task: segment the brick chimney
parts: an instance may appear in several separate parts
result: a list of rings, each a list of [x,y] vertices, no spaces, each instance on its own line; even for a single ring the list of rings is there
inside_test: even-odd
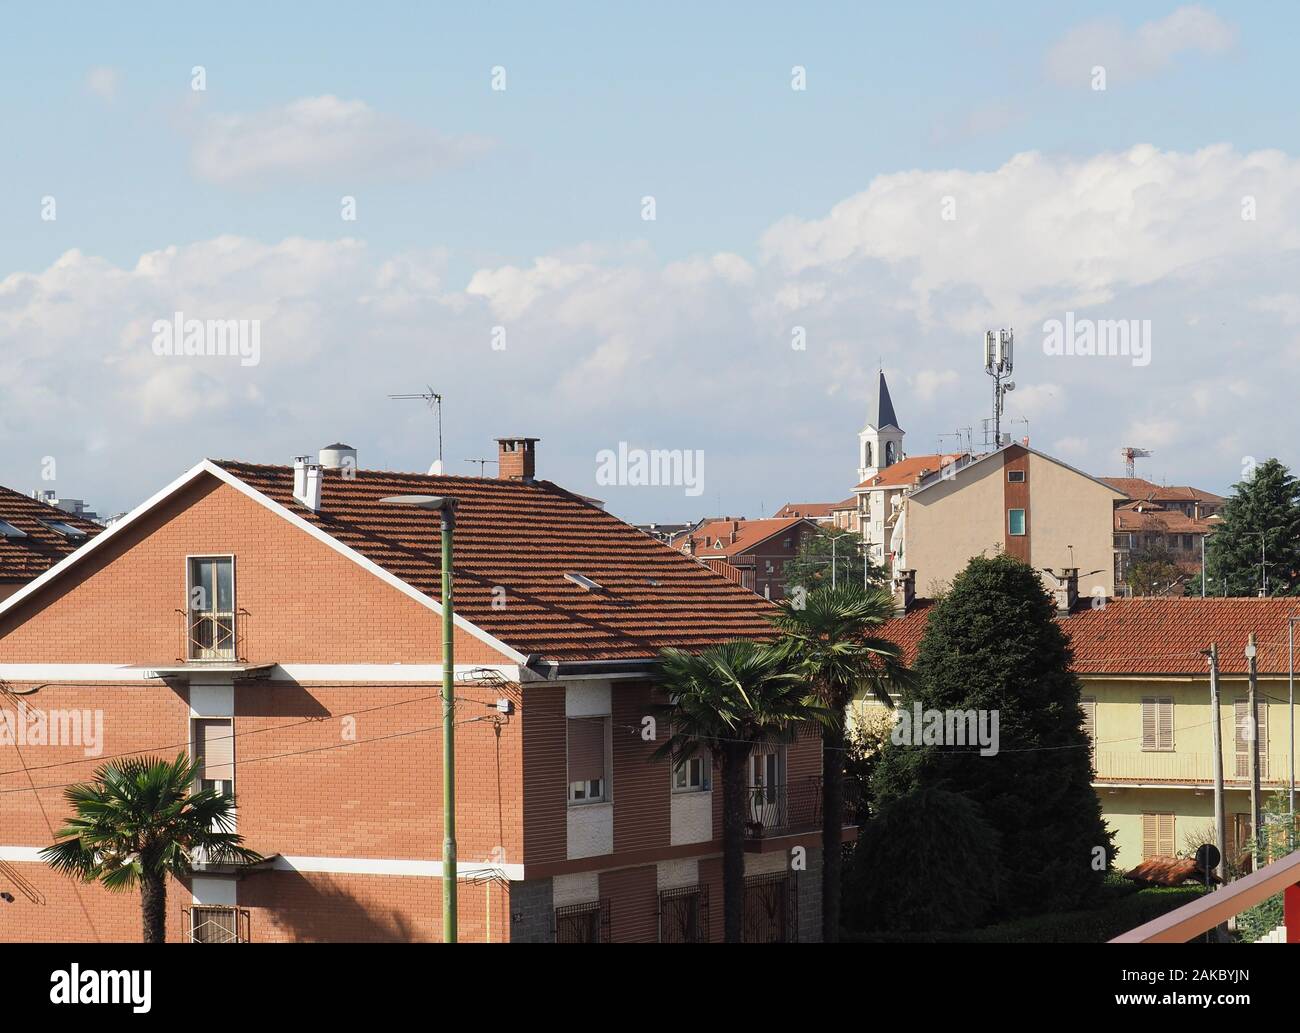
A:
[[[905,615],[914,603],[915,597],[915,570],[900,569],[894,572],[892,580],[892,591],[895,615],[900,617]]]
[[[1078,568],[1061,568],[1058,574],[1049,570],[1055,582],[1053,594],[1057,612],[1059,616],[1069,616],[1078,600],[1078,581],[1079,573]]]
[[[497,438],[498,445],[499,477],[503,479],[516,480],[532,483],[535,476],[535,446],[538,438],[519,437]]]

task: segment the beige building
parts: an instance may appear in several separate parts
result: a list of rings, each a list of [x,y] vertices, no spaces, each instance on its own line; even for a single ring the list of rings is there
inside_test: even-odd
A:
[[[1114,509],[1123,492],[1023,444],[1011,443],[985,455],[948,464],[903,496],[890,540],[893,570],[914,570],[917,594],[930,597],[942,590],[973,556],[1005,552],[1043,571],[1047,588],[1056,588],[1056,579],[1046,570],[1078,569],[1080,594],[1114,596]]]

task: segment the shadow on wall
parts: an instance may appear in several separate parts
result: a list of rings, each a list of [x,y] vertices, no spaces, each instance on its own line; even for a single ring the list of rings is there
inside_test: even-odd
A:
[[[430,939],[431,927],[420,929],[411,920],[409,912],[428,912],[421,901],[412,900],[407,913],[378,907],[373,899],[364,899],[342,888],[327,874],[310,878],[294,871],[275,871],[247,876],[239,886],[239,906],[262,911],[262,920],[271,926],[260,934],[255,926],[251,934],[254,941],[282,938],[300,942],[407,942]]]

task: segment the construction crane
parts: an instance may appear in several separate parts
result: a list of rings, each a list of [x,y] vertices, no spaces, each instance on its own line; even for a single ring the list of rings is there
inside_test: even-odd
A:
[[[1149,457],[1154,453],[1150,450],[1133,446],[1127,446],[1121,449],[1121,454],[1125,461],[1126,477],[1132,480],[1135,476],[1135,459]]]

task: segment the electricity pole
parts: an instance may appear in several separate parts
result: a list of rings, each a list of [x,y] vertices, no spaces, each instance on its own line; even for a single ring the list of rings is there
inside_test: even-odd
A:
[[[1214,809],[1215,841],[1221,859],[1215,873],[1222,879],[1224,875],[1224,859],[1226,855],[1226,841],[1224,791],[1224,770],[1223,763],[1218,658],[1217,643],[1211,643],[1209,648],[1210,692],[1212,715],[1211,722],[1213,747]]]
[[[1249,688],[1248,693],[1248,728],[1250,732],[1250,756],[1252,831],[1253,838],[1256,845],[1256,869],[1259,863],[1258,851],[1261,843],[1260,768],[1258,716],[1257,650],[1255,633],[1251,631],[1245,653],[1248,664]]]

